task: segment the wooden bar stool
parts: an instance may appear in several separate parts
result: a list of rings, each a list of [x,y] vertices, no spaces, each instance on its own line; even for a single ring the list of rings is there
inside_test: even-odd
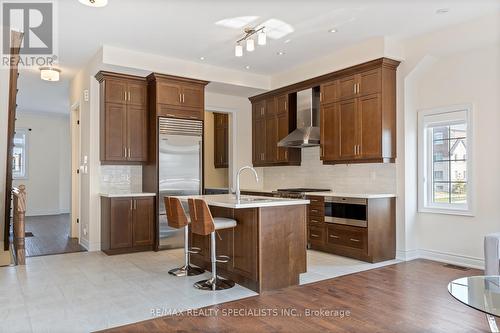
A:
[[[204,290],[220,290],[232,288],[235,285],[234,281],[222,278],[217,275],[217,263],[226,263],[231,259],[227,256],[216,256],[216,241],[215,234],[218,230],[232,228],[236,227],[237,222],[232,219],[217,217],[213,218],[206,202],[201,199],[188,199],[189,207],[189,211],[191,218],[191,231],[196,234],[204,236],[210,235],[210,239],[211,243],[210,248],[211,255],[212,277],[208,279],[197,282],[193,285],[197,288]]]
[[[194,253],[198,253],[202,250],[198,248],[189,248],[189,230],[188,226],[190,222],[182,206],[181,202],[178,198],[170,197],[165,197],[164,200],[168,225],[173,228],[179,229],[184,227],[184,237],[185,239],[184,244],[185,262],[184,266],[170,270],[169,273],[176,276],[194,276],[202,274],[204,270],[198,267],[190,265],[190,254]]]

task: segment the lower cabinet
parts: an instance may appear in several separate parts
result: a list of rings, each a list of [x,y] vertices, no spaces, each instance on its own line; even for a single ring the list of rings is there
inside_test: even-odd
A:
[[[142,251],[153,250],[154,220],[154,197],[101,197],[101,250],[108,254],[115,254]]]
[[[308,197],[311,203],[308,209],[308,248],[315,250],[326,252],[374,263],[395,258],[396,243],[395,238],[395,198],[385,198],[367,199],[367,227],[361,227],[342,224],[325,222],[324,215],[324,199],[318,196]]]

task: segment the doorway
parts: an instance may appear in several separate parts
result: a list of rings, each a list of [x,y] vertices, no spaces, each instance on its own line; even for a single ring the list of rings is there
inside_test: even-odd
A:
[[[204,137],[204,182],[205,194],[225,194],[231,192],[232,182],[232,132],[232,125],[234,121],[234,115],[230,112],[218,110],[205,110]]]

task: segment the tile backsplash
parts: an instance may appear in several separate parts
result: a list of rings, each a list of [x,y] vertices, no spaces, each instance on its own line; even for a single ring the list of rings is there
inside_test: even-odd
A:
[[[396,165],[392,163],[337,165],[323,165],[320,159],[320,152],[319,147],[302,148],[302,161],[301,166],[274,167],[264,168],[264,188],[269,189],[274,189],[286,187],[309,187],[328,188],[338,192],[369,193],[396,193]]]
[[[102,165],[100,168],[100,192],[105,193],[142,192],[142,166],[114,165]]]

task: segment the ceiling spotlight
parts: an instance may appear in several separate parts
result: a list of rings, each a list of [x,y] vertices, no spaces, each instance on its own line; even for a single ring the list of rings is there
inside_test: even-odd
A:
[[[202,61],[206,60],[205,59],[205,57],[201,56],[200,59]]]
[[[267,41],[267,39],[266,34],[264,30],[261,30],[258,34],[258,45],[266,45]]]
[[[107,5],[108,4],[108,0],[79,0],[79,2],[85,5],[92,7],[103,7]]]
[[[239,42],[235,47],[235,56],[238,57],[242,57],[243,55],[243,48],[241,44]]]
[[[277,56],[278,54],[280,56],[285,54],[285,52],[281,51],[277,52]]]
[[[445,14],[449,12],[451,10],[448,8],[441,8],[436,10],[436,14]]]
[[[60,70],[52,67],[41,67],[40,70],[40,76],[42,80],[49,81],[59,81],[60,77]]]
[[[245,65],[245,69],[249,70],[251,68],[248,64],[246,67]]]
[[[335,28],[331,28],[333,29],[328,30],[328,32],[333,33],[335,33],[339,31]]]
[[[246,42],[246,50],[249,52],[251,52],[255,50],[255,44],[253,39],[247,39]]]

